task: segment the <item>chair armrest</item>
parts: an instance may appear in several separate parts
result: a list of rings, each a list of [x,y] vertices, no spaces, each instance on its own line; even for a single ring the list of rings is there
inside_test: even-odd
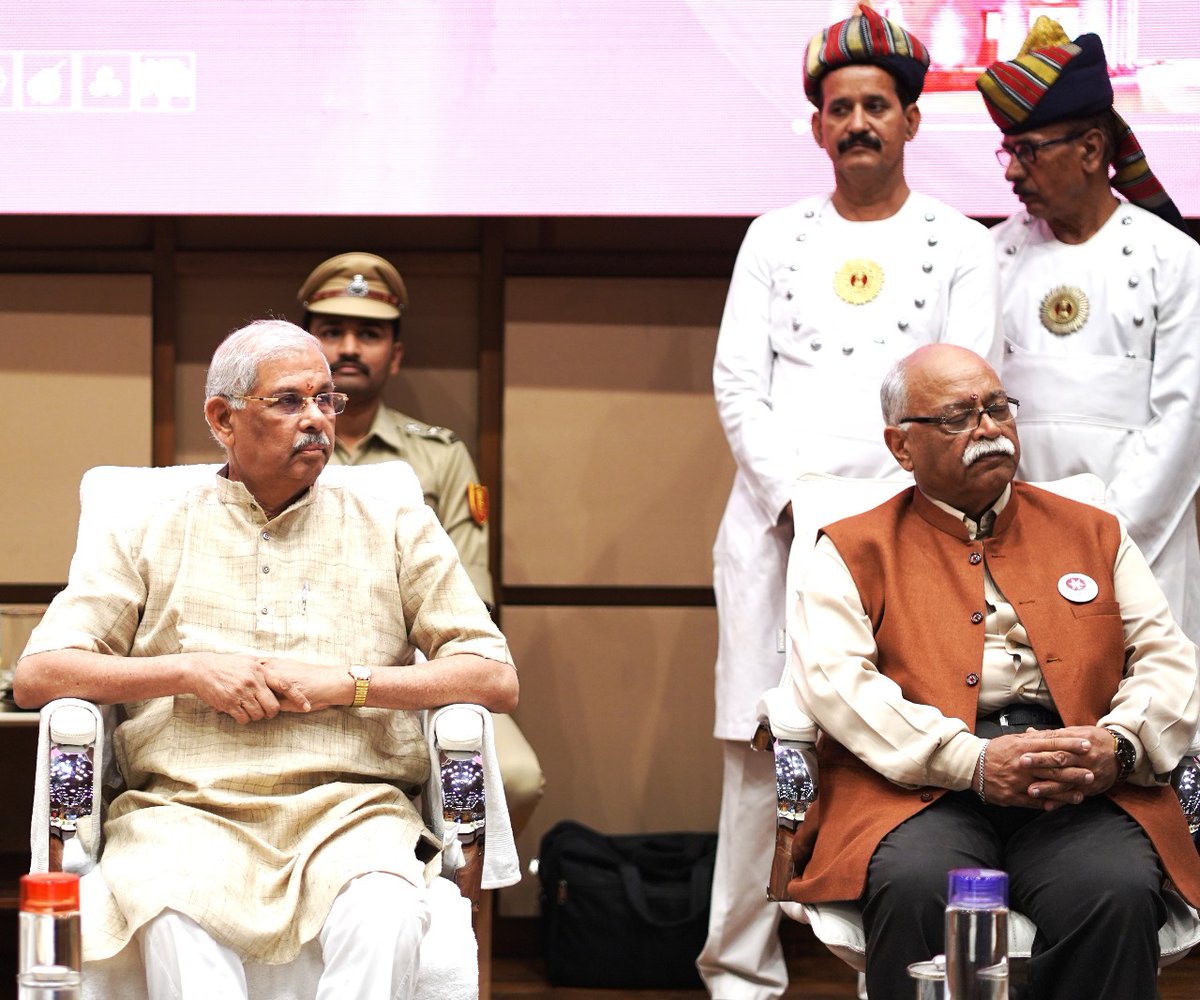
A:
[[[776,739],[766,723],[761,722],[752,744],[753,749],[774,752],[777,797],[776,820],[776,839],[767,888],[767,899],[777,902],[787,901],[787,886],[796,875],[791,844],[809,808],[818,796],[818,774],[815,742]]]
[[[48,870],[85,870],[96,859],[87,857],[88,852],[78,838],[79,825],[89,817],[97,815],[95,771],[97,764],[98,717],[90,708],[74,700],[51,701],[41,710],[46,722],[47,747],[37,766],[46,768],[46,785],[48,792],[48,810],[43,820],[48,838]]]
[[[1200,755],[1194,745],[1183,758],[1172,773],[1171,783],[1177,795],[1191,834],[1195,838],[1200,831]]]
[[[454,872],[454,879],[464,897],[471,901],[473,910],[478,908],[483,872],[486,819],[486,795],[483,762],[483,720],[476,709],[466,707],[458,708],[452,706],[439,713],[435,721],[433,737],[437,748],[441,779],[443,819],[448,826],[453,825],[465,861]]]

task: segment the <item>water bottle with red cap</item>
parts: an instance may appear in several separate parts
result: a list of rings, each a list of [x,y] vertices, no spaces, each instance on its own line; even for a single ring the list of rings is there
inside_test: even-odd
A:
[[[19,909],[18,1000],[80,1000],[81,989],[80,884],[78,875],[63,872],[25,874],[20,880]]]

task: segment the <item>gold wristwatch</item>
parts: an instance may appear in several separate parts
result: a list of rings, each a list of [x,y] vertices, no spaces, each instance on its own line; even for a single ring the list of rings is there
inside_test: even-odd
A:
[[[360,708],[364,706],[367,698],[369,685],[373,673],[369,666],[361,665],[354,665],[349,668],[348,672],[355,682],[355,692],[351,707]]]
[[[1125,781],[1133,770],[1136,764],[1136,751],[1130,740],[1113,729],[1109,728],[1107,730],[1114,739],[1114,754],[1118,772],[1114,783],[1119,783]]]

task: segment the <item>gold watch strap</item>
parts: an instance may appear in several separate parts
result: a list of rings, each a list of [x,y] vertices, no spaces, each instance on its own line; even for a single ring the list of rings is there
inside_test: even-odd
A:
[[[370,681],[369,678],[355,678],[355,692],[351,707],[356,708],[360,708],[364,706],[367,698],[369,685]]]

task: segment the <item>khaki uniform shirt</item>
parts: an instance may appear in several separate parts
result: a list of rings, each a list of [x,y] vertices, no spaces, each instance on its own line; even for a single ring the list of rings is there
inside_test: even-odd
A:
[[[481,524],[472,514],[468,498],[468,485],[480,483],[477,471],[465,444],[449,429],[424,423],[388,407],[381,405],[369,431],[352,451],[337,440],[330,463],[340,465],[362,465],[402,459],[411,466],[422,486],[427,504],[432,508],[456,547],[463,565],[482,599],[489,605],[494,605],[493,583],[488,567],[488,528],[486,517]]]
[[[117,953],[142,924],[167,907],[185,913],[249,961],[287,962],[320,931],[334,897],[349,880],[368,871],[387,871],[419,884],[435,874],[438,848],[409,799],[429,774],[430,763],[417,712],[338,707],[241,726],[190,694],[130,703],[113,737],[114,753],[128,788],[109,807],[101,869],[113,897],[84,909],[85,956],[91,961]],[[30,641],[27,654],[72,647],[118,656],[247,651],[323,664],[342,673],[354,662],[401,670],[419,650],[429,658],[465,652],[511,663],[506,645],[426,505],[321,482],[271,520],[242,485],[216,476],[203,486],[191,486],[138,522],[80,542],[66,590],[56,597]]]

